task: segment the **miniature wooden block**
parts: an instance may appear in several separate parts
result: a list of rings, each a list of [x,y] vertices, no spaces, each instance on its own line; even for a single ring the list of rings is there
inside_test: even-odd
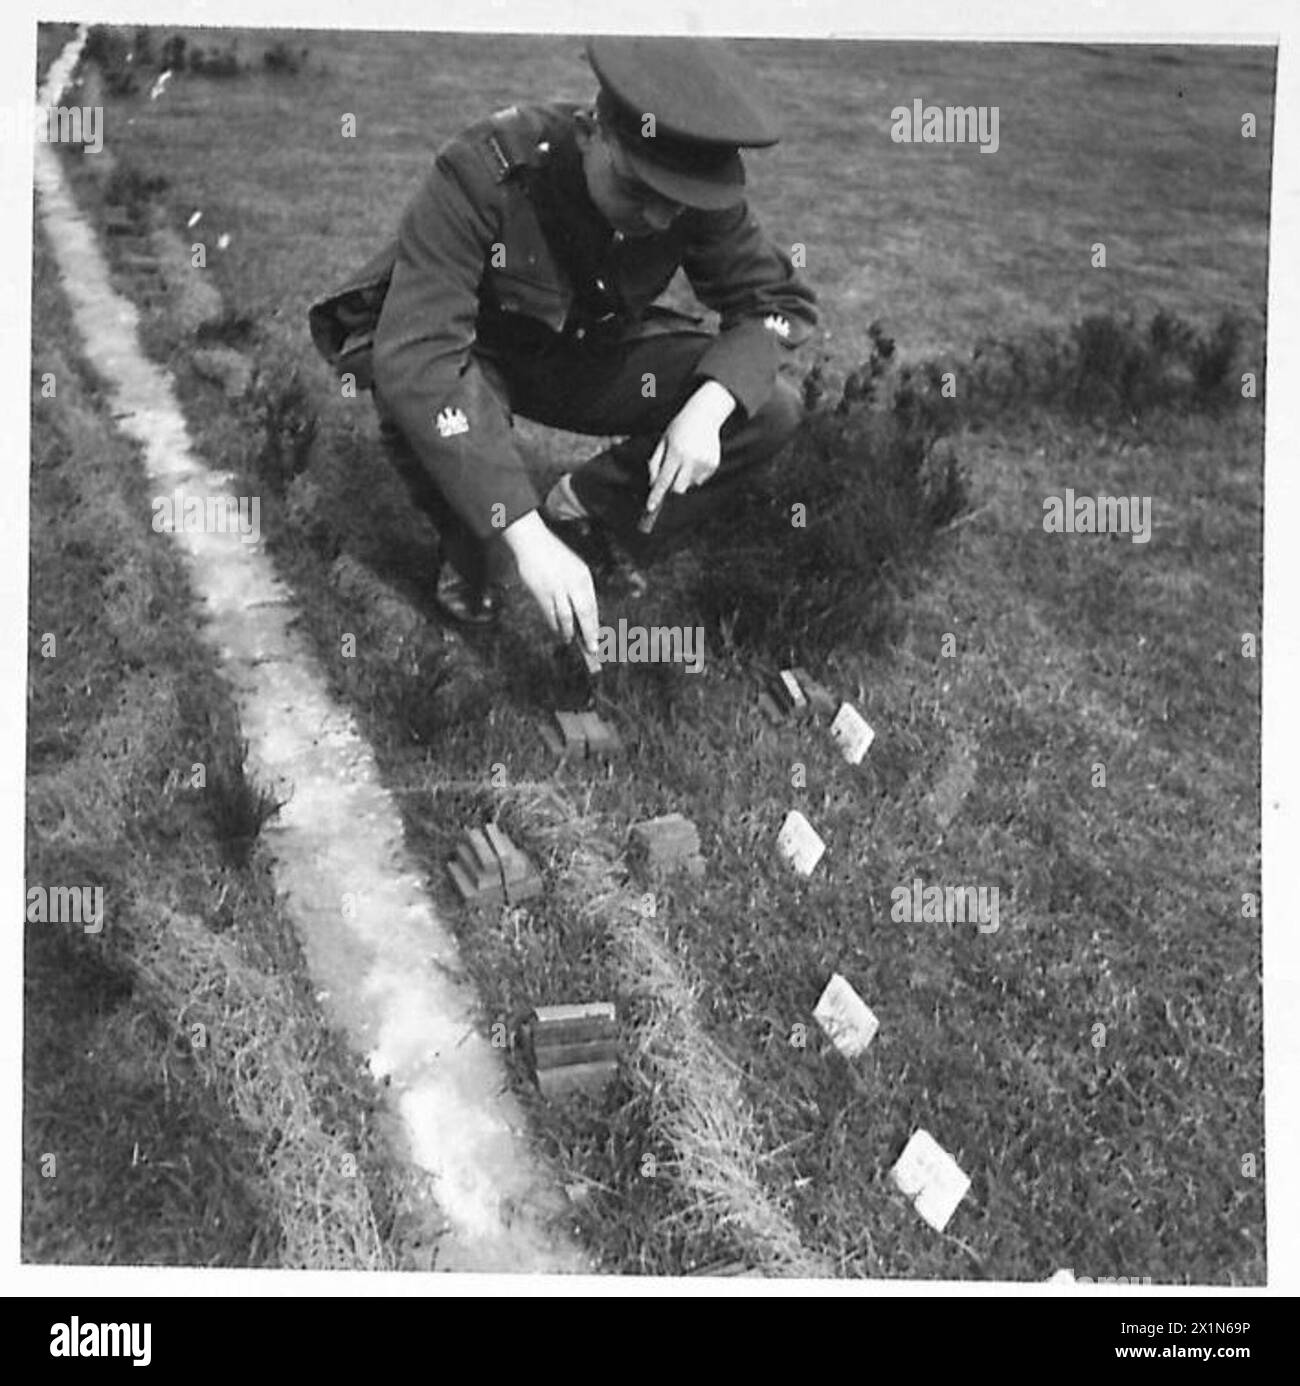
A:
[[[507,904],[516,905],[543,894],[545,888],[543,879],[530,865],[529,874],[519,879],[506,882],[505,889]]]
[[[792,810],[787,816],[779,833],[777,841],[778,848],[800,875],[810,876],[825,852],[825,844],[805,817],[798,810]]]
[[[592,757],[610,757],[622,750],[622,744],[617,732],[594,713],[580,713],[585,736],[587,756]]]
[[[878,1028],[878,1019],[846,979],[837,973],[832,975],[813,1013],[820,1026],[830,1040],[846,1059],[853,1060],[868,1048]]]
[[[617,1060],[617,1036],[611,1035],[563,1044],[534,1042],[534,1055],[535,1065],[538,1070],[574,1064]]]
[[[555,721],[567,747],[585,752],[586,737],[581,712],[557,711],[555,715]]]
[[[539,731],[544,743],[551,752],[565,760],[585,758],[587,747],[586,733],[579,713],[556,711],[554,715],[554,721],[544,724]]]
[[[535,1044],[569,1043],[616,1034],[616,1013],[614,1004],[606,1002],[583,1003],[540,1006],[535,1008],[531,1028]]]
[[[506,885],[525,880],[533,872],[531,863],[525,853],[519,850],[497,824],[489,822],[483,832],[499,866]]]
[[[647,861],[654,864],[663,865],[678,863],[690,857],[698,854],[698,838],[695,834],[688,835],[667,834],[653,837],[646,842],[644,854]]]
[[[493,886],[500,886],[502,882],[499,870],[495,865],[485,869],[476,859],[468,844],[462,841],[458,846],[453,860],[473,885],[475,890],[489,889]]]
[[[549,1100],[568,1096],[575,1092],[583,1092],[597,1096],[606,1089],[617,1074],[617,1064],[612,1061],[597,1061],[539,1070],[537,1074],[538,1085],[543,1095]]]
[[[954,1160],[925,1129],[918,1129],[912,1136],[891,1172],[891,1176],[899,1190],[912,1201],[917,1212],[934,1230],[942,1232],[953,1213],[969,1189],[971,1182]]]
[[[795,675],[791,670],[781,670],[773,684],[773,693],[778,704],[784,708],[786,712],[801,717],[809,712],[808,704]]]
[[[873,741],[875,733],[858,711],[850,703],[844,702],[832,722],[830,730],[847,762],[854,765],[859,764]]]
[[[707,867],[699,850],[699,836],[694,824],[678,815],[671,815],[661,820],[653,820],[633,826],[629,854],[645,872],[653,875],[663,872],[684,870],[694,879],[702,878]]]
[[[802,668],[796,668],[791,671],[797,680],[807,701],[811,714],[833,717],[837,710],[837,700],[825,686],[815,680]]]
[[[699,855],[699,836],[695,824],[680,814],[671,814],[634,824],[630,830],[633,847],[650,859],[658,861],[673,860],[686,856]]]
[[[585,1005],[538,1007],[525,1030],[534,1065],[538,1071],[564,1066],[610,1061],[616,1058],[618,1033],[613,1003],[592,1003]]]
[[[481,886],[467,873],[459,862],[454,860],[447,863],[447,869],[458,892],[464,902],[475,905],[497,904],[504,903],[504,891],[499,879],[486,886]]]
[[[617,1025],[612,1018],[597,1017],[583,1020],[555,1022],[546,1025],[533,1020],[526,1025],[527,1040],[535,1057],[557,1049],[561,1050],[577,1045],[602,1044],[615,1045],[618,1037]],[[545,1066],[555,1066],[549,1062]]]
[[[479,828],[473,828],[466,831],[465,841],[474,859],[483,870],[493,872],[498,870],[497,855],[483,830]]]
[[[477,890],[473,882],[458,863],[454,860],[447,863],[447,870],[458,892],[463,900],[469,901],[477,894]]]
[[[497,871],[503,885],[506,902],[515,905],[544,893],[544,882],[527,855],[513,843],[497,824],[489,823],[484,831],[484,837],[494,857]]]

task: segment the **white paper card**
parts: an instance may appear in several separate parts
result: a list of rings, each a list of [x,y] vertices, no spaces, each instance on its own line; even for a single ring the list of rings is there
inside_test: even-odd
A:
[[[825,851],[825,844],[804,816],[796,809],[788,814],[778,836],[778,848],[801,875],[809,876],[815,868]]]
[[[832,722],[830,730],[840,749],[843,756],[848,763],[856,765],[861,762],[874,739],[874,731],[852,704],[844,702]]]
[[[904,1195],[911,1199],[918,1214],[936,1231],[942,1231],[970,1187],[970,1181],[950,1155],[923,1129],[918,1129],[911,1138],[891,1172],[895,1184]]]
[[[878,1019],[846,979],[838,973],[832,976],[814,1010],[814,1017],[833,1044],[846,1058],[852,1060],[865,1051],[870,1044],[879,1026]]]

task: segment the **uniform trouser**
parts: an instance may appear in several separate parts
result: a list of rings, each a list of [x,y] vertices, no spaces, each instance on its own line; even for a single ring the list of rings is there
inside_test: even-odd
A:
[[[636,548],[636,525],[649,490],[647,462],[665,428],[700,383],[695,367],[715,338],[701,329],[663,331],[661,327],[612,345],[592,346],[565,341],[537,355],[520,356],[498,348],[476,347],[481,368],[509,411],[548,426],[583,434],[622,438],[572,471],[573,492],[596,521]],[[666,499],[656,525],[656,536],[683,531],[726,506],[756,466],[771,458],[794,434],[804,414],[799,392],[779,375],[770,398],[751,418],[736,411],[721,429],[720,468],[705,485]],[[505,559],[499,540],[490,544],[476,538],[438,491],[435,483],[391,424],[380,429],[391,460],[405,479],[417,504],[429,513],[440,534],[442,559],[478,584],[504,571]],[[646,384],[652,378],[655,392],[647,399]]]

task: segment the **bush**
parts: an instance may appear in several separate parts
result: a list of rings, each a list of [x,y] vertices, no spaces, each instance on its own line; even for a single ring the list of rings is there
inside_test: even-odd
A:
[[[93,63],[102,74],[107,91],[113,96],[122,97],[133,95],[138,89],[135,68],[135,56],[125,31],[114,26],[96,25],[90,31],[83,52],[83,61]]]
[[[296,52],[292,50],[281,40],[263,52],[263,64],[267,71],[279,75],[297,75],[306,61],[308,54],[308,49],[304,47]]]
[[[113,26],[95,25],[90,29],[83,51],[83,60],[94,64],[106,72],[110,69],[121,66],[125,61],[130,49],[123,31]]]
[[[233,43],[225,49],[215,49],[208,51],[195,47],[190,50],[189,69],[194,74],[212,78],[232,78],[238,76],[241,70]]]
[[[264,479],[275,493],[282,496],[288,484],[307,468],[318,422],[310,398],[296,366],[288,372],[275,374],[265,369],[254,389],[251,399],[252,414],[261,436],[261,448],[253,463],[253,470]]]
[[[769,481],[718,523],[706,546],[713,557],[692,596],[701,617],[726,632],[726,641],[783,662],[819,657],[845,642],[877,647],[894,633],[898,619],[897,596],[909,573],[929,549],[933,533],[966,508],[969,482],[955,449],[946,436],[958,419],[953,400],[941,394],[945,362],[900,369],[892,340],[879,324],[872,324],[870,358],[848,376],[836,406],[816,410]]]
[[[1192,342],[1189,353],[1194,387],[1203,403],[1211,404],[1226,392],[1228,374],[1232,366],[1240,342],[1241,328],[1238,319],[1224,315],[1207,338],[1196,337]]]
[[[1064,331],[1041,330],[1017,341],[985,340],[975,349],[966,376],[964,411],[969,419],[1005,418],[1008,410],[1033,408],[1059,410],[1077,419],[1138,421],[1142,415],[1163,409],[1215,409],[1223,400],[1229,374],[1241,340],[1241,324],[1234,314],[1226,311],[1207,333],[1160,309],[1142,330],[1134,316],[1091,315]]]
[[[171,35],[162,46],[160,58],[160,64],[163,69],[178,72],[185,70],[187,58],[187,47],[186,40],[181,35]]]
[[[846,377],[839,400],[828,408],[822,361],[816,363],[803,382],[807,424],[769,480],[739,501],[711,528],[705,545],[712,558],[692,595],[702,619],[716,624],[726,643],[744,646],[777,660],[813,659],[846,642],[876,648],[891,636],[898,618],[898,595],[919,571],[936,533],[968,508],[969,480],[951,436],[981,421],[1004,424],[1038,413],[1059,412],[1078,420],[1138,422],[1141,415],[1164,409],[1214,409],[1224,400],[1241,336],[1239,320],[1226,312],[1211,330],[1199,330],[1166,312],[1157,312],[1143,329],[1133,316],[1092,315],[1065,329],[1036,331],[1017,339],[983,341],[968,360],[940,358],[902,367],[891,335],[877,322],[870,327],[871,356]],[[943,390],[950,372],[958,393]]]
[[[150,68],[155,65],[154,59],[152,31],[146,27],[137,27],[134,32],[133,41],[134,60],[137,68]]]
[[[104,185],[104,199],[107,204],[119,204],[126,209],[133,222],[142,227],[148,223],[148,205],[152,199],[168,187],[168,180],[161,174],[145,174],[139,167],[123,157],[117,163]]]

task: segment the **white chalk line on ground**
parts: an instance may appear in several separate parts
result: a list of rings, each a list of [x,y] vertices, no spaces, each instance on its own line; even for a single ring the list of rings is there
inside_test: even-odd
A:
[[[216,646],[235,693],[251,774],[289,800],[264,830],[277,889],[302,941],[313,980],[324,996],[326,1011],[389,1089],[414,1163],[430,1176],[445,1231],[438,1245],[439,1270],[586,1270],[579,1250],[548,1223],[563,1202],[527,1146],[524,1113],[507,1091],[503,1063],[480,1032],[478,996],[463,983],[456,940],[433,906],[404,843],[399,812],[380,779],[371,748],[330,693],[314,656],[292,626],[293,599],[258,546],[245,544],[238,533],[176,532],[207,618],[201,634]],[[140,350],[136,307],[111,289],[107,264],[68,187],[53,147],[37,143],[35,173],[40,212],[88,360],[106,382],[120,430],[140,444],[147,476],[161,488],[208,494],[230,493],[231,477],[208,470],[196,455],[169,377]],[[84,28],[53,65],[38,98],[43,107],[57,103],[85,42]]]

